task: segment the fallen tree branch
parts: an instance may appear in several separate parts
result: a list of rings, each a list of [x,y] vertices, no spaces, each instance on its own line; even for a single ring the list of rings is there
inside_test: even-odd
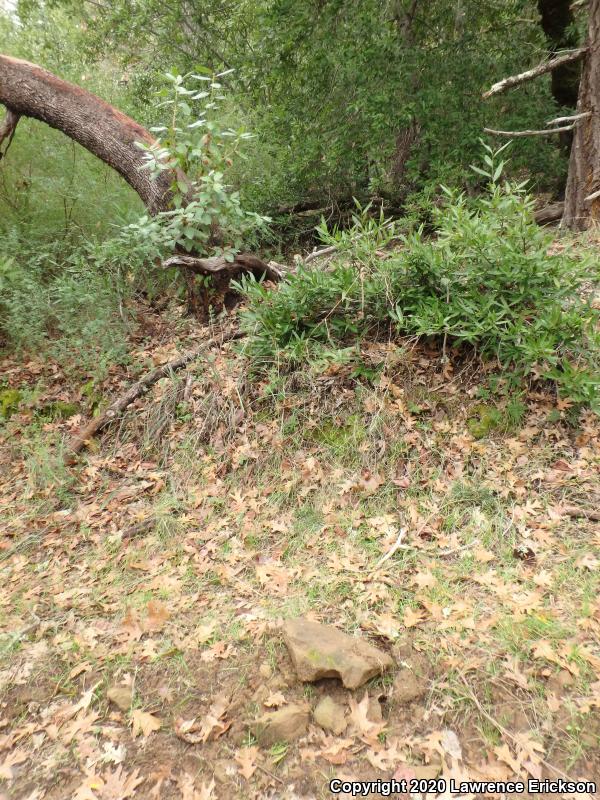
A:
[[[313,260],[330,255],[336,252],[337,248],[336,246],[329,246],[318,250],[313,251],[307,255],[304,259],[305,264],[309,263]]]
[[[534,79],[555,69],[565,64],[570,63],[579,59],[587,52],[587,47],[582,47],[542,63],[531,69],[519,74],[505,78],[492,86],[489,90],[483,93],[483,99],[487,99],[497,94],[500,94],[513,87]]]
[[[252,254],[243,253],[236,255],[233,261],[227,261],[223,255],[209,258],[203,258],[182,254],[177,254],[163,261],[161,265],[162,269],[179,268],[185,268],[196,274],[206,275],[225,274],[237,274],[241,272],[250,272],[257,277],[265,276],[269,280],[276,282],[281,280],[284,275],[280,265],[271,262],[267,263]]]
[[[533,130],[511,131],[507,131],[497,130],[485,127],[484,131],[493,135],[505,136],[513,138],[531,136],[545,136],[573,130],[574,125],[569,125],[560,127],[543,130]]]
[[[7,108],[5,116],[0,126],[0,146],[6,139],[8,140],[6,146],[3,151],[0,147],[0,161],[4,156],[9,148],[14,136],[20,117],[20,115]]]
[[[171,361],[147,373],[124,393],[115,400],[101,413],[76,434],[67,445],[64,459],[67,464],[73,463],[74,456],[85,448],[90,439],[119,415],[136,399],[161,379],[179,370],[197,358],[202,352],[216,344],[220,344],[237,339],[243,338],[246,334],[238,331],[232,331],[221,336],[216,336],[205,342],[199,347],[186,353]]]

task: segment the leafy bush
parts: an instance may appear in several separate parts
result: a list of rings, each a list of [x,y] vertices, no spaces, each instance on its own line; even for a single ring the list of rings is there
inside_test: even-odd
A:
[[[144,275],[144,287],[150,285],[144,267],[148,260],[148,252],[142,248],[125,250],[120,238],[97,242],[81,243],[68,254],[61,253],[61,243],[36,252],[20,250],[18,260],[0,255],[0,345],[23,351],[40,350],[69,368],[102,380],[112,362],[125,360],[127,352],[126,334],[131,325],[125,310],[127,301],[135,289],[137,275]]]
[[[225,184],[225,174],[232,166],[242,142],[252,136],[247,132],[224,127],[215,114],[223,98],[221,78],[232,70],[213,76],[199,74],[175,75],[168,72],[165,76],[171,87],[158,92],[159,96],[165,98],[160,104],[169,110],[169,126],[152,127],[151,131],[162,137],[154,146],[137,143],[146,155],[146,167],[154,177],[166,170],[175,170],[178,177],[172,188],[173,208],[150,218],[147,214],[129,228],[130,232],[142,240],[150,240],[159,252],[172,252],[177,248],[209,255],[222,255],[232,261],[246,234],[261,226],[267,219],[242,209],[239,194]],[[192,81],[197,84],[193,89],[186,86]]]
[[[243,321],[251,336],[247,350],[257,363],[273,362],[295,364],[314,356],[316,350],[340,347],[360,338],[394,330],[400,334],[435,337],[442,347],[468,345],[484,358],[495,358],[504,370],[554,381],[574,401],[589,404],[600,411],[598,395],[598,314],[578,294],[588,267],[570,251],[552,252],[550,235],[534,223],[532,199],[526,194],[524,185],[500,181],[502,166],[489,150],[483,172],[490,181],[487,193],[474,200],[446,189],[446,203],[434,213],[438,234],[431,239],[422,228],[399,238],[399,246],[392,251],[381,251],[395,235],[393,224],[369,219],[367,209],[356,216],[351,232],[320,230],[324,242],[336,245],[341,252],[329,269],[301,267],[277,292],[270,292],[254,280],[246,280],[243,285],[250,302]]]

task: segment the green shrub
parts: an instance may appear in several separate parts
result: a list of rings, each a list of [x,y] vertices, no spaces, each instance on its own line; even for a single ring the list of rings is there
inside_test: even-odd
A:
[[[4,420],[9,419],[12,415],[18,411],[19,405],[22,398],[22,394],[19,390],[11,388],[0,389],[0,420]]]
[[[20,248],[18,260],[0,255],[0,347],[29,352],[36,350],[56,360],[67,369],[102,380],[111,364],[127,359],[127,333],[132,325],[125,308],[142,275],[144,289],[151,285],[145,267],[151,254],[141,247],[126,250],[122,241],[118,238],[99,243],[83,242],[66,254],[61,252],[62,243],[30,251]]]
[[[159,105],[169,109],[170,124],[149,129],[161,137],[153,146],[136,143],[143,150],[146,161],[144,166],[154,178],[166,170],[174,170],[178,176],[171,188],[173,194],[172,207],[153,216],[145,215],[126,229],[134,240],[151,241],[158,252],[168,254],[177,249],[209,255],[222,256],[231,262],[247,236],[263,225],[268,219],[243,209],[239,195],[225,181],[243,142],[252,137],[249,132],[224,127],[220,114],[215,113],[224,99],[222,78],[234,70],[228,70],[217,75],[189,73],[185,75],[165,74],[168,86],[157,93],[163,100]],[[215,231],[219,231],[219,241],[215,240]]]
[[[423,227],[400,238],[400,246],[388,253],[381,251],[394,235],[393,226],[382,219],[375,222],[361,211],[350,232],[320,230],[324,241],[338,246],[341,254],[328,269],[302,267],[275,292],[268,292],[260,283],[246,279],[243,286],[250,302],[243,323],[251,335],[247,350],[256,363],[297,364],[313,355],[319,349],[345,346],[366,336],[377,336],[379,331],[436,338],[442,347],[466,345],[475,349],[484,359],[494,358],[504,370],[554,381],[566,396],[600,410],[598,395],[598,314],[578,294],[588,265],[568,249],[553,254],[550,235],[534,223],[533,202],[521,184],[499,182],[502,168],[490,151],[486,157],[489,188],[483,196],[473,200],[446,189],[445,206],[433,212],[437,230],[436,237],[426,237]]]

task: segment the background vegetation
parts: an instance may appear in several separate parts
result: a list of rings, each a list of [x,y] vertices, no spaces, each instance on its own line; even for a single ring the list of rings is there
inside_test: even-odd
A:
[[[177,87],[177,75],[222,73],[221,98],[210,122],[213,137],[235,128],[233,159],[213,144],[201,151],[212,167],[225,170],[228,192],[223,196],[220,180],[205,183],[217,216],[227,215],[236,247],[243,246],[244,236],[233,236],[236,218],[253,243],[272,253],[309,243],[320,218],[347,226],[356,203],[402,219],[403,232],[427,226],[404,243],[413,255],[399,255],[371,274],[366,286],[378,311],[362,308],[359,328],[394,319],[400,331],[474,343],[506,363],[511,360],[499,345],[516,321],[488,315],[497,298],[495,287],[481,305],[479,265],[471,275],[467,301],[463,278],[443,277],[452,262],[462,276],[463,236],[472,235],[509,271],[503,288],[528,285],[533,272],[549,276],[536,297],[523,293],[518,312],[524,320],[556,277],[542,256],[548,243],[531,222],[531,207],[521,190],[500,190],[470,218],[469,199],[484,191],[488,176],[469,167],[480,156],[482,127],[528,128],[564,111],[553,100],[548,77],[484,105],[481,90],[500,76],[522,69],[524,51],[540,61],[548,50],[535,1],[436,0],[432,2],[308,0],[218,1],[207,5],[182,1],[103,4],[65,1],[49,4],[28,0],[0,19],[0,50],[32,60],[93,91],[149,127],[156,126],[175,159],[200,162],[201,135],[174,133],[170,105],[159,100],[165,86]],[[85,372],[126,356],[120,344],[130,324],[128,299],[140,292],[153,297],[166,280],[152,268],[162,242],[185,243],[193,228],[196,240],[208,241],[214,216],[180,211],[167,232],[142,217],[139,199],[112,171],[62,135],[34,121],[23,120],[8,156],[0,163],[0,331],[6,345],[19,348],[45,347]],[[516,140],[503,175],[549,197],[560,193],[566,169],[565,152],[553,138]],[[544,376],[572,362],[555,353],[566,334],[552,294],[543,309],[544,329],[528,328],[544,342],[525,359],[532,370],[542,354]],[[327,305],[332,281],[352,281],[348,263],[327,276],[302,275],[291,290],[301,301],[296,315],[307,313],[301,339],[310,325],[312,297]],[[493,245],[506,211],[508,203],[516,237],[525,233],[540,262],[520,261],[515,275],[507,244]],[[435,305],[458,286],[463,317],[476,315],[481,335],[462,330],[460,313],[449,322]],[[560,298],[573,291],[577,272],[564,257],[560,265]],[[464,194],[450,206],[443,199],[442,185],[460,187]],[[269,215],[271,225],[256,233],[251,214]],[[519,364],[526,344],[519,330],[512,355]],[[179,96],[180,116],[195,120],[195,111]],[[404,300],[382,293],[382,282],[391,281]],[[437,226],[441,233],[440,246],[424,241]],[[345,294],[344,313],[356,311]],[[525,213],[528,223],[521,229],[517,218]],[[285,291],[275,303],[290,301]]]

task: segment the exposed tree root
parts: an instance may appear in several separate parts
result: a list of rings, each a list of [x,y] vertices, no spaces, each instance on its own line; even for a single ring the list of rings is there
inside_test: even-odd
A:
[[[236,255],[233,261],[228,261],[223,257],[202,258],[190,255],[177,254],[165,260],[161,266],[165,269],[176,267],[187,269],[195,274],[206,275],[225,275],[232,277],[244,272],[249,272],[258,277],[265,277],[269,280],[276,282],[282,279],[284,274],[280,266],[272,262],[267,263],[253,254],[241,253]]]

